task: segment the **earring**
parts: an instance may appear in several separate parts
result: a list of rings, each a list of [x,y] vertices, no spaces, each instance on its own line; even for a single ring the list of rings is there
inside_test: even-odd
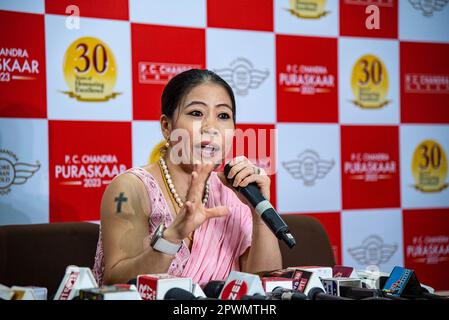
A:
[[[165,148],[166,147],[168,149],[170,145],[169,142],[170,142],[169,138],[166,138]]]

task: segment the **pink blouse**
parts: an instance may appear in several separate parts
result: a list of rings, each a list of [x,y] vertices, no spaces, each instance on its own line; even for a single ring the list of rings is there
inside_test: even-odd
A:
[[[251,246],[252,230],[252,216],[250,208],[239,200],[235,193],[221,182],[216,172],[212,172],[209,181],[209,197],[205,207],[210,208],[218,206],[227,206],[231,212],[227,216],[206,220],[200,227],[195,230],[191,250],[191,252],[184,241],[180,250],[176,255],[166,273],[176,276],[192,278],[194,282],[203,285],[212,280],[225,280],[231,270],[239,270],[239,257]],[[149,231],[151,237],[159,224],[163,222],[167,228],[172,222],[172,217],[165,199],[154,177],[143,168],[137,167],[128,170],[124,173],[131,173],[137,176],[144,184],[151,203],[151,211],[148,215]],[[103,246],[100,226],[99,237],[93,273],[99,285],[103,285],[104,265]]]

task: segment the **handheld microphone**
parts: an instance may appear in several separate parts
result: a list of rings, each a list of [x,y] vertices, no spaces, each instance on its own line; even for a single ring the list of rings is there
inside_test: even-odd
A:
[[[286,243],[289,248],[291,248],[296,244],[296,240],[290,232],[287,225],[273,207],[270,202],[263,197],[256,183],[251,183],[244,187],[238,187],[237,190],[248,200],[255,210],[270,229],[278,239],[282,240]],[[231,169],[231,165],[226,164],[224,168],[224,173],[226,177],[229,173]],[[228,179],[231,183],[234,179]]]
[[[270,298],[265,295],[262,295],[258,293],[255,294],[251,295],[245,295],[241,296],[240,300],[260,301],[270,300]]]
[[[54,300],[70,300],[79,295],[79,290],[83,289],[94,288],[98,288],[98,285],[90,269],[86,267],[80,267],[71,265],[66,268],[64,277],[54,297]]]
[[[166,292],[164,296],[164,300],[195,300],[196,298],[192,293],[186,290],[179,288],[171,288]]]
[[[397,297],[418,296],[422,295],[422,289],[414,271],[409,269],[397,266],[393,268],[393,269],[389,277],[384,284],[382,289],[386,294],[390,294]]]
[[[272,297],[281,300],[305,300],[307,299],[307,295],[301,292],[289,289],[286,289],[282,287],[278,286],[272,290]]]
[[[191,293],[195,295],[197,297],[205,298],[207,297],[201,287],[198,283],[192,283]]]
[[[265,295],[265,292],[263,288],[262,283],[259,276],[252,274],[240,272],[234,270],[230,272],[229,276],[228,276],[221,292],[219,298],[225,300],[241,300],[242,296],[252,296],[256,294]]]
[[[173,288],[179,288],[185,290],[189,292],[192,290],[192,278],[183,278],[174,276],[167,273],[161,274],[154,274],[138,275],[137,280],[137,287],[140,294],[143,300],[163,300],[167,291]]]
[[[175,287],[170,289],[166,292],[164,296],[164,300],[215,300],[217,299],[211,298],[197,297],[193,294],[187,290],[180,288]]]
[[[208,282],[204,288],[204,294],[207,296],[205,297],[214,298],[218,298],[224,286],[225,282],[226,281],[218,280],[213,280],[209,282]]]
[[[383,286],[382,291],[386,294],[390,295],[397,298],[399,297],[403,298],[414,299],[447,300],[447,297],[444,297],[429,293],[427,289],[422,287],[418,279],[414,270],[403,268],[404,267],[395,266],[390,274],[390,277],[386,281]]]

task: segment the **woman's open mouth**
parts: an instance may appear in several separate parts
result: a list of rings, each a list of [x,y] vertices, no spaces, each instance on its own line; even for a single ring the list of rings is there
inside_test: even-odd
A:
[[[217,154],[220,149],[220,146],[217,145],[208,141],[204,141],[197,145],[196,144],[196,149],[200,151],[202,155],[202,156],[209,157],[213,157]]]

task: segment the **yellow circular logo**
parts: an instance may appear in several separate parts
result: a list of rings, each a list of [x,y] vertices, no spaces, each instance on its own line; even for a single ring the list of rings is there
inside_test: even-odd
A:
[[[82,37],[73,42],[66,51],[64,58],[63,67],[64,77],[69,89],[66,93],[71,97],[81,101],[106,101],[114,97],[119,94],[113,92],[117,76],[117,65],[112,51],[107,44],[99,39],[92,37]]]
[[[326,5],[327,0],[310,0],[306,1],[302,0],[290,0],[290,9],[288,9],[290,13],[300,18],[309,19],[315,19],[319,18],[328,14],[329,12],[325,11]]]
[[[389,103],[386,99],[388,93],[389,83],[387,70],[383,62],[377,57],[373,55],[364,55],[358,59],[352,69],[351,86],[354,97],[353,103],[362,108],[367,108],[374,109],[383,107]]]
[[[438,192],[444,189],[449,185],[446,183],[447,173],[447,158],[444,150],[438,142],[431,140],[425,140],[418,145],[414,152],[412,162],[412,172],[415,183],[415,188],[423,192]]]

